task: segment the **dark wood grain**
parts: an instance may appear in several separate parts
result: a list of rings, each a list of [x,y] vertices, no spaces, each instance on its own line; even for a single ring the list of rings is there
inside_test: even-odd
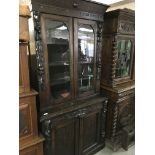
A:
[[[29,44],[25,43],[20,43],[19,46],[19,92],[21,93],[25,92],[29,92],[30,90],[29,76],[28,65],[27,50],[28,50],[27,45]]]

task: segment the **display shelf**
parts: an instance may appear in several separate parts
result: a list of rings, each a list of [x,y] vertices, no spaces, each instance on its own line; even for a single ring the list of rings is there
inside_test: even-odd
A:
[[[69,66],[70,64],[70,62],[64,61],[56,61],[58,62],[53,62],[49,63],[49,66],[54,66],[52,67],[59,66]]]

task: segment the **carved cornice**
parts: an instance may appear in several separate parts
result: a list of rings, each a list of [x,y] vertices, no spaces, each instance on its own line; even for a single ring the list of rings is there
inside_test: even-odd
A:
[[[40,12],[36,11],[33,11],[34,28],[35,32],[35,37],[36,49],[36,53],[37,65],[38,77],[39,87],[40,91],[43,91],[44,89],[45,76],[44,61],[43,49],[42,42],[41,33],[40,18]]]

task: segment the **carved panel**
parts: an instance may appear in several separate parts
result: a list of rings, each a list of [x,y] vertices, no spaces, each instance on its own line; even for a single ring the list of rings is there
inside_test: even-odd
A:
[[[20,143],[21,145],[27,142],[28,141],[32,140],[33,138],[37,137],[38,133],[37,124],[37,116],[36,112],[35,97],[36,93],[35,91],[31,91],[31,93],[25,95],[31,95],[29,94],[34,95],[32,96],[24,96],[25,94],[21,95],[19,99],[19,137]]]
[[[102,38],[103,24],[102,22],[97,22],[97,38],[96,51],[97,49],[96,56],[96,60],[97,74],[97,80],[99,81],[100,80],[101,72],[101,59],[102,45]],[[98,90],[100,86],[100,85],[99,83],[98,86]]]
[[[120,33],[130,33],[134,34],[135,32],[135,24],[134,23],[130,23],[125,21],[122,21],[119,23],[118,30]]]
[[[30,114],[30,108],[28,104],[27,104],[20,106],[19,117],[19,130],[20,138],[27,135],[31,134],[32,130],[31,132],[32,128],[31,123],[30,119],[31,121]]]
[[[103,104],[102,116],[101,123],[101,133],[102,141],[104,141],[105,135],[105,126],[106,122],[105,124],[106,119],[106,115],[107,109],[108,100],[106,100]]]

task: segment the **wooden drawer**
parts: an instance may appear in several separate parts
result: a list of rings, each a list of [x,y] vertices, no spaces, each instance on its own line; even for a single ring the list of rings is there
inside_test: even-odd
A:
[[[18,102],[20,102],[19,111],[19,129],[20,143],[24,143],[32,139],[37,136],[38,132],[37,131],[37,121],[36,104],[35,97],[37,97],[33,94],[30,94],[33,96],[28,96],[20,97],[20,101]]]
[[[20,16],[19,17],[19,40],[24,41],[29,41],[29,36],[28,21],[28,17]]]
[[[21,149],[20,150],[19,155],[43,155],[43,142],[41,142],[45,139],[39,137],[30,142]]]
[[[21,93],[25,92],[29,92],[30,90],[29,76],[28,63],[27,48],[28,44],[26,43],[20,43],[19,46],[19,92]]]

